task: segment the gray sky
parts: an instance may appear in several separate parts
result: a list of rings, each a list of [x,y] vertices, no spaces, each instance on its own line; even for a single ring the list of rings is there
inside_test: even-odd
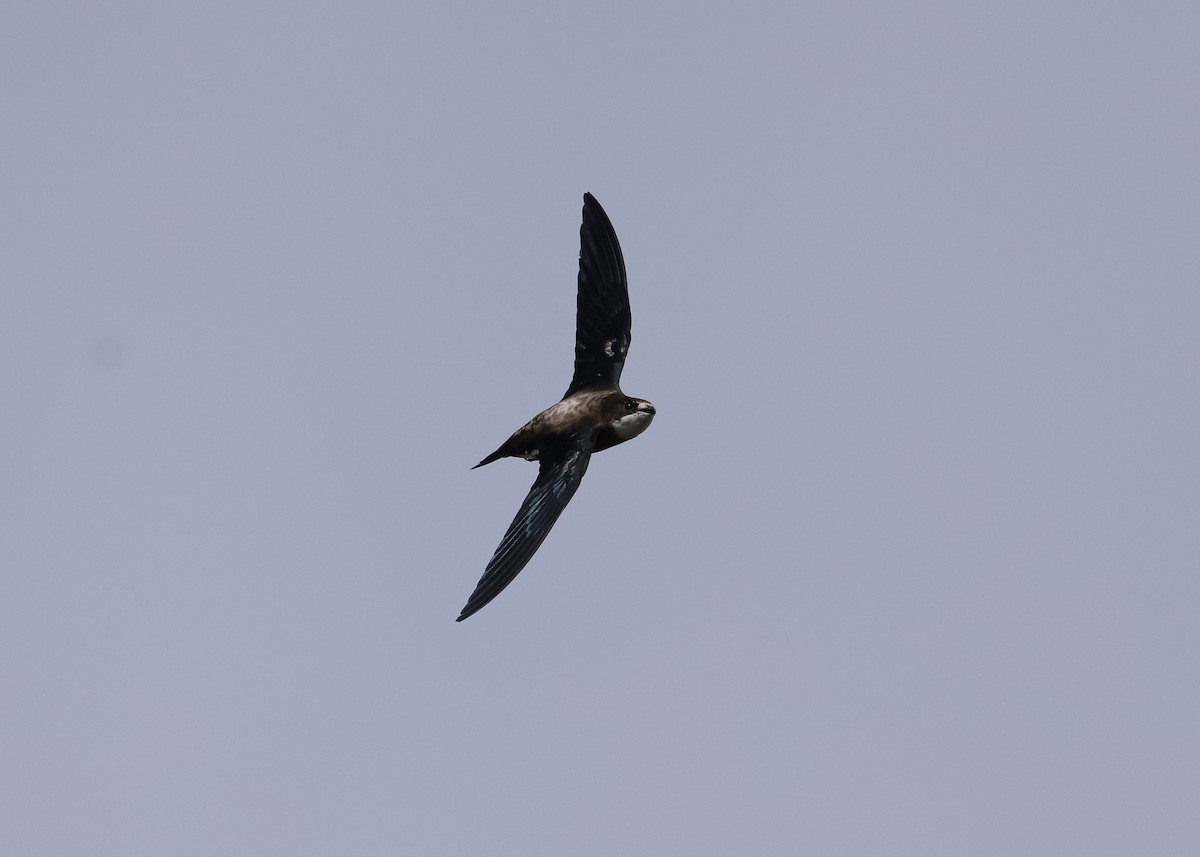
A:
[[[0,825],[9,855],[174,855],[1176,855],[1200,853],[1200,240],[1200,6],[1178,3],[644,4],[198,4],[22,2],[1,13],[0,408]],[[494,603],[462,625],[453,622],[535,474],[524,461],[467,469],[566,388],[571,369],[579,215],[584,190],[606,206],[625,248],[635,325],[623,387],[659,407],[646,435],[595,458],[582,489],[532,563]]]

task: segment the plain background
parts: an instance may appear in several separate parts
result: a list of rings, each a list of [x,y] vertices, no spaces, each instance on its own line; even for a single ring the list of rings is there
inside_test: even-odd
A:
[[[8,3],[0,17],[0,229],[0,846],[7,855],[1183,855],[1200,853],[1200,168],[1200,7],[1190,3],[204,3],[51,3]],[[495,602],[464,624],[453,622],[536,472],[519,460],[467,469],[567,387],[571,366],[579,217],[584,190],[604,204],[624,242],[635,334],[622,386],[660,410],[646,435],[594,459],[582,489],[528,569]]]

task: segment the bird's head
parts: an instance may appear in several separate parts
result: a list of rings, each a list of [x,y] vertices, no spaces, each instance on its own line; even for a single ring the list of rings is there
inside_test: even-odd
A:
[[[656,412],[655,406],[647,400],[628,396],[619,392],[612,395],[605,403],[605,413],[612,429],[622,441],[628,440],[643,432],[650,424]]]

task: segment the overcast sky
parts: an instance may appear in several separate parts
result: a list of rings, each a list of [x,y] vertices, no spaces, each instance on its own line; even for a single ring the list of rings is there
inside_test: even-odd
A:
[[[72,3],[8,2],[0,16],[0,691],[0,839],[10,855],[913,855],[1180,855],[1200,853],[1200,58],[1200,6],[1186,3],[470,3]],[[623,388],[657,404],[657,420],[638,440],[597,455],[574,502],[516,583],[470,621],[454,622],[537,470],[514,459],[468,469],[566,388],[571,372],[579,217],[585,190],[603,203],[623,243],[635,322]]]

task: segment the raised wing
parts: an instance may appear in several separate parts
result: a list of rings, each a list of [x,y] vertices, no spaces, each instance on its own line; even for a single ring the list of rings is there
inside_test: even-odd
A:
[[[588,192],[584,197],[578,282],[576,348],[573,380],[564,398],[584,388],[617,388],[631,338],[631,317],[625,267],[618,239],[607,215],[593,196]]]
[[[539,474],[457,620],[461,621],[481,609],[501,592],[527,564],[541,544],[576,491],[587,469],[595,442],[596,429],[582,434],[572,434],[558,441],[542,440]]]

